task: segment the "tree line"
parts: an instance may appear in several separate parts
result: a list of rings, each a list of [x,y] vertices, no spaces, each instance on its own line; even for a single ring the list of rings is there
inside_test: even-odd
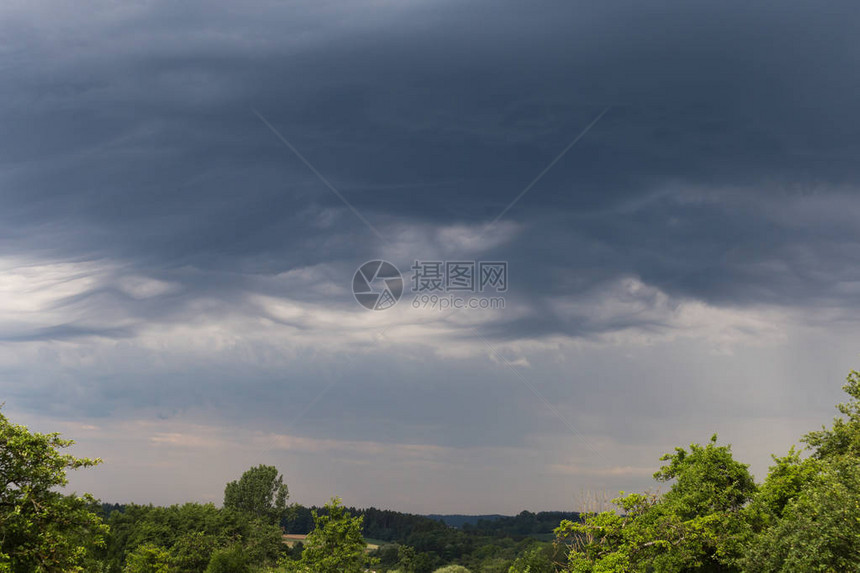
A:
[[[803,450],[792,447],[786,454],[774,457],[768,475],[760,485],[716,435],[707,443],[680,447],[662,457],[655,479],[671,484],[665,493],[623,493],[615,500],[616,510],[581,514],[531,513],[454,528],[429,518],[384,510],[346,508],[337,497],[320,509],[288,504],[289,492],[281,474],[273,466],[257,465],[226,485],[223,505],[189,503],[171,506],[101,504],[90,495],[64,494],[67,471],[99,465],[99,459],[77,458],[64,452],[73,442],[54,434],[37,434],[0,416],[0,573],[62,572],[127,573],[353,573],[372,571],[395,573],[664,573],[708,572],[751,573],[812,571],[833,572],[860,571],[860,374],[852,371],[843,387],[850,399],[837,407],[840,414],[831,425],[802,436]],[[305,541],[290,546],[284,540],[284,531],[308,532]],[[542,542],[532,537],[554,527],[554,542]],[[383,543],[369,552],[367,536]]]

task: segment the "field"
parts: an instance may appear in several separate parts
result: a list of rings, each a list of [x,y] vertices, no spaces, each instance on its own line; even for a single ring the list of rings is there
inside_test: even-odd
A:
[[[306,534],[283,534],[284,543],[289,547],[291,547],[298,542],[304,542],[307,536]],[[380,540],[365,538],[368,550],[375,550],[381,545],[385,544],[386,542]]]

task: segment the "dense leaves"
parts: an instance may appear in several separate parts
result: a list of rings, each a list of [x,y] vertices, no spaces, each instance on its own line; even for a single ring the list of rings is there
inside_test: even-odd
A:
[[[99,459],[76,458],[60,451],[73,445],[74,441],[61,439],[58,433],[45,434],[31,433],[26,427],[10,423],[4,415],[0,413],[0,571],[19,572],[57,572],[80,571],[93,548],[102,543],[106,528],[92,510],[96,502],[91,496],[66,495],[56,490],[67,484],[66,471],[89,467],[100,463]]]
[[[111,531],[103,558],[108,571],[120,571],[129,558],[140,546],[153,545],[166,551],[170,555],[171,573],[202,573],[208,566],[211,558],[222,549],[240,547],[248,563],[255,566],[273,565],[286,551],[280,528],[250,514],[229,509],[220,509],[211,504],[188,503],[166,507],[128,505],[112,512],[107,520]]]
[[[170,573],[171,567],[171,561],[169,552],[163,548],[150,543],[147,543],[139,546],[127,556],[125,567],[123,569],[123,573]]]
[[[566,519],[572,521],[579,520],[580,514],[576,512],[536,512],[523,511],[515,516],[499,516],[494,519],[479,519],[475,525],[467,523],[462,526],[463,531],[479,533],[486,535],[494,535],[516,537],[532,536],[541,537],[546,536],[551,537],[552,533],[561,521]]]
[[[366,552],[367,545],[362,535],[362,517],[351,517],[338,498],[334,498],[326,507],[326,514],[314,512],[315,529],[308,535],[299,561],[290,564],[288,569],[300,573],[327,573],[336,571],[343,573],[361,573],[372,563]]]
[[[249,513],[255,517],[275,523],[279,523],[287,515],[287,507],[286,502],[289,496],[287,487],[283,482],[283,477],[274,466],[259,465],[246,471],[239,480],[230,482],[226,485],[224,497],[224,508]]]
[[[856,463],[846,464],[837,462],[823,464],[819,473],[792,499],[787,503],[781,518],[770,527],[762,531],[752,544],[743,560],[744,570],[752,573],[810,571],[855,571],[860,569],[860,468]]]
[[[241,545],[237,545],[239,544],[217,550],[213,555],[206,569],[205,573],[249,573],[251,569],[248,556]]]
[[[811,449],[805,460],[793,447],[785,457],[776,457],[764,483],[757,488],[745,465],[733,460],[729,446],[718,446],[716,436],[705,446],[693,444],[689,450],[678,448],[661,459],[667,462],[655,475],[655,479],[674,482],[666,495],[634,494],[615,499],[619,511],[586,515],[582,521],[564,521],[557,530],[557,542],[569,550],[565,571],[582,573],[613,572],[795,572],[800,571],[843,572],[860,570],[860,374],[852,371],[844,388],[852,400],[837,407],[842,415],[834,420],[833,427],[810,433],[801,440]]]

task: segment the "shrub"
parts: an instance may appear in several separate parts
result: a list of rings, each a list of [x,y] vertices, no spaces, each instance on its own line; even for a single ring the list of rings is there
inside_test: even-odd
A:
[[[237,545],[215,551],[211,558],[205,573],[250,573],[250,568],[247,557],[244,552],[241,546]]]
[[[459,565],[449,565],[435,570],[433,573],[471,573],[470,570],[463,566]]]

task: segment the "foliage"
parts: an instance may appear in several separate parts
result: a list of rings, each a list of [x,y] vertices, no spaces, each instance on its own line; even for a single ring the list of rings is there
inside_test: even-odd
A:
[[[419,559],[414,548],[408,546],[395,544],[388,544],[380,547],[370,554],[376,559],[378,567],[384,571],[403,573],[416,573],[416,567],[420,566]]]
[[[391,542],[401,542],[414,533],[434,531],[451,531],[454,530],[438,520],[432,519],[426,516],[410,514],[389,510],[383,510],[372,507],[364,509],[351,508],[347,510],[354,515],[363,517],[363,529],[365,537]],[[314,524],[312,511],[325,513],[325,508],[309,507],[297,505],[291,507],[288,517],[281,521],[287,533],[306,534],[313,530]]]
[[[839,417],[835,418],[831,428],[822,427],[822,430],[807,434],[801,441],[807,445],[813,450],[813,457],[817,459],[831,459],[841,457],[848,457],[855,460],[860,459],[860,373],[852,371],[849,375],[843,389],[852,399],[846,403],[837,404],[837,408],[841,414],[847,418]]]
[[[752,544],[744,561],[744,570],[749,573],[811,571],[855,571],[860,560],[860,467],[855,464],[828,463],[821,465],[821,472],[792,499],[788,502],[781,518],[771,527],[763,531]]]
[[[716,446],[718,436],[714,435],[705,447],[695,444],[691,445],[690,453],[682,448],[676,448],[675,453],[664,455],[661,460],[670,462],[654,474],[655,479],[662,481],[676,480],[662,501],[673,506],[674,511],[684,520],[707,514],[737,511],[750,500],[756,488],[747,466],[733,460],[729,446]]]
[[[93,510],[96,502],[88,493],[82,496],[66,495],[57,490],[67,484],[66,471],[96,466],[100,459],[76,458],[60,451],[73,445],[74,441],[61,439],[58,433],[31,433],[26,427],[10,423],[0,412],[0,511],[0,571],[56,572],[79,571],[93,548],[101,544],[107,529]]]
[[[110,571],[119,571],[127,556],[142,544],[153,543],[170,550],[172,569],[178,573],[203,573],[216,554],[222,562],[240,552],[250,567],[273,565],[285,552],[280,528],[273,524],[285,510],[287,490],[276,470],[265,465],[247,470],[240,480],[232,482],[227,487],[232,504],[224,509],[218,509],[212,504],[199,504],[191,503],[166,507],[130,505],[113,508],[108,520],[113,529],[103,557]]]
[[[188,503],[166,507],[145,506],[130,504],[112,512],[108,519],[111,531],[103,558],[110,571],[120,571],[128,555],[142,544],[151,543],[168,549],[177,573],[202,573],[206,568],[213,553],[217,549],[240,544],[251,565],[262,566],[275,563],[285,550],[278,527],[262,521],[246,513],[216,508],[213,504],[200,504]]]
[[[860,559],[860,374],[852,371],[844,388],[852,400],[837,406],[842,416],[835,419],[832,426],[806,435],[802,440],[812,452],[805,460],[794,447],[783,457],[776,457],[764,483],[757,488],[745,465],[735,462],[728,447],[717,446],[715,436],[707,446],[692,445],[689,451],[679,448],[661,459],[668,462],[655,475],[656,480],[675,481],[666,495],[632,494],[614,500],[620,511],[586,515],[582,521],[564,521],[556,531],[558,544],[568,549],[567,572],[630,572],[743,571],[749,573],[811,571],[833,572],[857,570]]]
[[[212,556],[205,573],[246,573],[251,571],[248,558],[241,545],[232,545],[232,546],[217,550]]]
[[[746,465],[734,461],[729,446],[718,446],[715,435],[706,446],[692,444],[689,451],[680,448],[660,459],[668,462],[655,474],[655,478],[662,481],[675,480],[670,490],[662,498],[648,494],[631,494],[614,500],[622,513],[608,512],[587,515],[582,522],[563,521],[557,532],[560,541],[572,543],[567,565],[571,571],[662,571],[731,571],[735,560],[739,558],[739,540],[748,531],[741,511],[757,490]]]
[[[460,565],[450,565],[435,570],[433,573],[471,573],[469,569]]]
[[[53,547],[55,562],[39,565],[24,561],[22,551],[6,550],[13,545],[15,519],[3,514],[4,558],[0,571],[79,571],[117,573],[128,571],[163,571],[171,573],[202,573],[209,571],[271,570],[275,563],[292,570],[321,571],[331,566],[338,570],[362,570],[374,560],[366,554],[361,527],[384,539],[397,539],[401,544],[379,548],[374,554],[390,556],[381,571],[397,569],[404,573],[429,573],[440,566],[459,562],[474,571],[484,573],[504,573],[526,546],[502,535],[501,530],[488,537],[450,527],[427,517],[371,508],[350,513],[336,500],[318,511],[301,508],[285,514],[287,490],[274,468],[258,465],[226,488],[230,503],[222,510],[211,504],[189,503],[169,506],[98,504],[88,496],[79,498],[46,492],[66,520],[55,529],[41,521],[31,535],[44,547]],[[54,487],[65,484],[65,469],[94,465],[98,460],[78,460],[55,451],[72,444],[54,434],[30,436],[24,428],[9,425],[4,418],[2,459],[7,475],[12,475],[15,449],[25,445],[28,469]],[[303,543],[288,551],[282,540],[280,529],[272,523],[279,515],[284,522],[303,528],[304,513],[316,528],[308,540],[309,552],[302,559]],[[24,492],[10,482],[2,493],[7,503]],[[536,514],[522,513],[514,522],[534,522]],[[60,562],[64,547],[68,550],[66,563]],[[57,542],[63,532],[65,546]],[[102,523],[97,514],[101,515],[110,527]],[[31,499],[37,488],[30,488]],[[89,547],[99,541],[100,547]]]
[[[777,458],[762,489],[763,496],[756,508],[761,513],[761,525],[743,560],[744,570],[749,572],[830,571],[855,571],[860,560],[860,374],[852,372],[843,388],[852,400],[836,406],[844,417],[836,417],[831,427],[807,434],[802,441],[812,449],[811,457],[803,461],[793,449],[786,458]]]
[[[218,539],[213,535],[208,535],[200,531],[191,531],[180,536],[173,545],[171,549],[171,562],[176,573],[197,573],[201,571],[205,571],[218,544]]]
[[[536,545],[518,557],[508,569],[508,573],[555,573],[556,569],[553,560],[553,553],[550,547],[544,547]]]
[[[171,569],[171,565],[170,554],[166,549],[150,543],[139,546],[132,552],[128,556],[125,567],[123,569],[123,573],[169,573]]]
[[[793,446],[785,457],[772,456],[775,463],[769,470],[767,478],[760,488],[753,510],[761,511],[761,517],[767,522],[781,518],[785,508],[791,500],[798,496],[804,487],[812,481],[820,470],[820,465],[812,459],[801,460],[800,454]]]
[[[315,528],[306,538],[301,557],[297,562],[287,563],[290,569],[304,573],[326,573],[336,571],[343,573],[361,573],[372,563],[366,552],[366,544],[362,535],[362,517],[352,517],[343,506],[339,498],[334,498],[326,506],[326,514],[313,512]]]
[[[287,507],[286,502],[289,496],[287,485],[283,483],[283,476],[278,474],[277,467],[262,465],[246,470],[238,481],[229,482],[225,488],[223,508],[245,512],[273,523],[278,523],[287,513]]]
[[[560,522],[565,519],[573,521],[579,520],[580,516],[579,512],[541,512],[535,513],[527,511],[523,511],[515,516],[502,516],[492,519],[479,519],[476,524],[465,523],[462,527],[465,532],[489,535],[510,536],[510,537],[551,535]]]

